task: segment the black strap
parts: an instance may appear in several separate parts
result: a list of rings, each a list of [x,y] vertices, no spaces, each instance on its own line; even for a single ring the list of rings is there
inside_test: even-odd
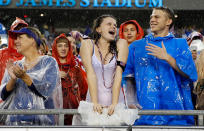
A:
[[[117,66],[120,66],[122,68],[123,72],[124,72],[126,65],[126,64],[121,61],[118,61],[117,59]]]

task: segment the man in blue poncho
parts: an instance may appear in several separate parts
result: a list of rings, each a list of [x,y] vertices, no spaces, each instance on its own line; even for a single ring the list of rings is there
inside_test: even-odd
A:
[[[158,8],[154,8],[152,13],[150,17],[150,26],[152,34],[148,35],[144,38],[140,40],[134,42],[130,45],[129,50],[129,54],[127,63],[124,75],[134,74],[136,85],[137,93],[137,97],[139,102],[144,110],[153,110],[151,109],[160,110],[192,110],[193,108],[191,97],[191,90],[189,84],[191,81],[196,81],[197,77],[196,69],[194,64],[190,50],[185,39],[175,38],[174,35],[169,32],[169,29],[173,26],[174,16],[173,11],[168,8],[164,7],[160,7]],[[194,125],[194,120],[193,116],[162,116],[156,115],[154,116],[143,116],[135,122],[135,125]]]

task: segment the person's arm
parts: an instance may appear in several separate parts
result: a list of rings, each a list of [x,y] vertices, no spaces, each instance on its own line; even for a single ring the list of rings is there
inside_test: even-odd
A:
[[[45,100],[46,99],[36,88],[32,81],[32,80],[29,75],[28,76],[24,70],[22,70],[22,73],[24,73],[20,76],[18,77],[21,79],[25,82],[30,90],[37,95],[41,97]]]
[[[14,65],[12,60],[9,60],[6,64],[6,69],[7,69],[5,73],[6,75],[4,77],[10,76],[9,80],[7,81],[5,86],[4,86],[2,90],[1,95],[2,100],[4,100],[10,95],[13,90],[14,90],[17,77],[16,76],[14,72],[14,69],[15,65]],[[4,82],[4,79],[3,80]]]
[[[76,40],[79,40],[81,43],[84,39],[88,39],[89,37],[85,35],[84,35],[78,31],[71,31],[70,33],[72,37]]]
[[[83,40],[82,43],[80,50],[80,55],[82,59],[83,64],[85,68],[87,75],[88,86],[92,102],[93,102],[94,106],[94,111],[97,111],[98,113],[102,113],[102,106],[98,104],[98,100],[97,83],[97,78],[94,70],[92,64],[92,57],[93,49],[93,45],[90,40]]]
[[[14,68],[14,73],[16,76],[17,77],[21,79],[29,86],[33,85],[32,84],[32,78],[31,80],[30,76],[27,75],[25,70],[21,69],[22,68],[18,65],[15,65]]]
[[[14,65],[12,60],[10,60],[6,63],[6,67],[9,77],[10,75],[10,79],[6,85],[6,91],[10,92],[11,91],[14,89],[14,85],[16,81],[17,78],[14,72],[14,66],[16,65]]]
[[[146,46],[146,50],[151,52],[149,53],[148,54],[156,57],[163,60],[167,61],[171,67],[175,70],[181,75],[186,78],[189,78],[188,75],[187,75],[178,68],[176,61],[172,56],[168,54],[165,47],[163,43],[163,40],[162,43],[162,48],[159,47],[153,44],[148,43],[148,46]]]
[[[123,76],[126,76],[132,74],[130,75],[134,75],[134,69],[135,61],[134,63],[135,59],[134,61],[135,57],[135,49],[133,43],[129,46],[129,48],[128,57],[125,69],[123,73]]]
[[[171,55],[167,54],[166,59],[165,60],[169,63],[171,67],[175,70],[181,75],[186,78],[189,78],[188,75],[187,75],[178,68],[176,61]]]
[[[109,106],[109,109],[108,114],[111,115],[113,114],[115,106],[119,103],[118,102],[121,86],[122,77],[123,69],[122,70],[121,66],[117,65],[115,75],[114,81],[112,89],[112,105]],[[128,55],[128,45],[127,41],[123,39],[119,39],[117,42],[118,55],[117,60],[118,61],[120,61],[126,64]]]
[[[23,80],[27,85],[30,90],[37,95],[41,97],[45,100],[46,98],[43,96],[42,96],[40,92],[38,92],[35,86],[32,81],[31,77],[30,76],[26,74],[26,68],[25,70],[21,69],[22,68],[18,65],[15,65],[13,69],[14,69],[14,73],[16,76],[17,77]]]
[[[14,79],[10,79],[7,84],[7,85],[3,87],[1,94],[1,98],[3,101],[7,99],[10,95],[12,92],[13,91],[16,80]]]

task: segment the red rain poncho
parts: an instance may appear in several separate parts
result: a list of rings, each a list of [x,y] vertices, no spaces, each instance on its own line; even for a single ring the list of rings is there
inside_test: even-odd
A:
[[[123,33],[123,29],[126,24],[130,24],[130,23],[135,25],[137,30],[137,33],[138,37],[137,35],[136,40],[142,39],[144,35],[144,32],[142,28],[136,20],[131,20],[127,21],[121,24],[120,26],[119,33],[119,37],[122,39],[124,39]]]
[[[77,66],[75,61],[75,57],[72,52],[71,44],[69,42],[69,50],[66,59],[67,62],[62,64],[61,62],[60,64],[59,56],[57,50],[57,45],[56,41],[60,38],[63,37],[67,39],[68,42],[67,36],[66,38],[65,34],[61,34],[61,35],[57,37],[54,41],[52,49],[52,55],[56,60],[58,63],[60,71],[63,71],[68,73],[67,77],[64,79],[65,78],[61,78],[62,87],[63,99],[63,108],[66,109],[77,109],[80,101],[86,99],[86,95],[88,87],[88,85],[86,79],[86,75],[82,69],[78,66]],[[72,115],[65,115],[65,122],[64,120],[65,125],[71,125],[72,123]]]
[[[5,70],[7,61],[10,59],[12,59],[14,61],[20,60],[24,57],[22,55],[18,53],[14,46],[14,39],[12,35],[10,34],[8,34],[8,48],[7,48],[0,50],[0,66],[1,64],[0,69],[0,80],[1,82],[4,75]],[[16,27],[21,24],[25,27],[29,26],[28,25],[25,21],[17,17],[16,18],[16,19],[12,24],[10,29],[11,31],[15,30]]]

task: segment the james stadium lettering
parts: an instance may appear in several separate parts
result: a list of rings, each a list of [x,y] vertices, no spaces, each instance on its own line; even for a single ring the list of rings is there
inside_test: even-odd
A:
[[[132,7],[136,7],[140,8],[147,7],[151,8],[154,7],[159,7],[163,6],[163,0],[15,0],[16,4],[14,4],[18,7],[47,7],[45,6],[52,7],[74,7],[78,4],[79,4],[80,7],[118,7],[127,7],[131,8]],[[8,6],[11,4],[12,0],[0,0],[0,6]],[[78,1],[79,3],[77,3]]]

